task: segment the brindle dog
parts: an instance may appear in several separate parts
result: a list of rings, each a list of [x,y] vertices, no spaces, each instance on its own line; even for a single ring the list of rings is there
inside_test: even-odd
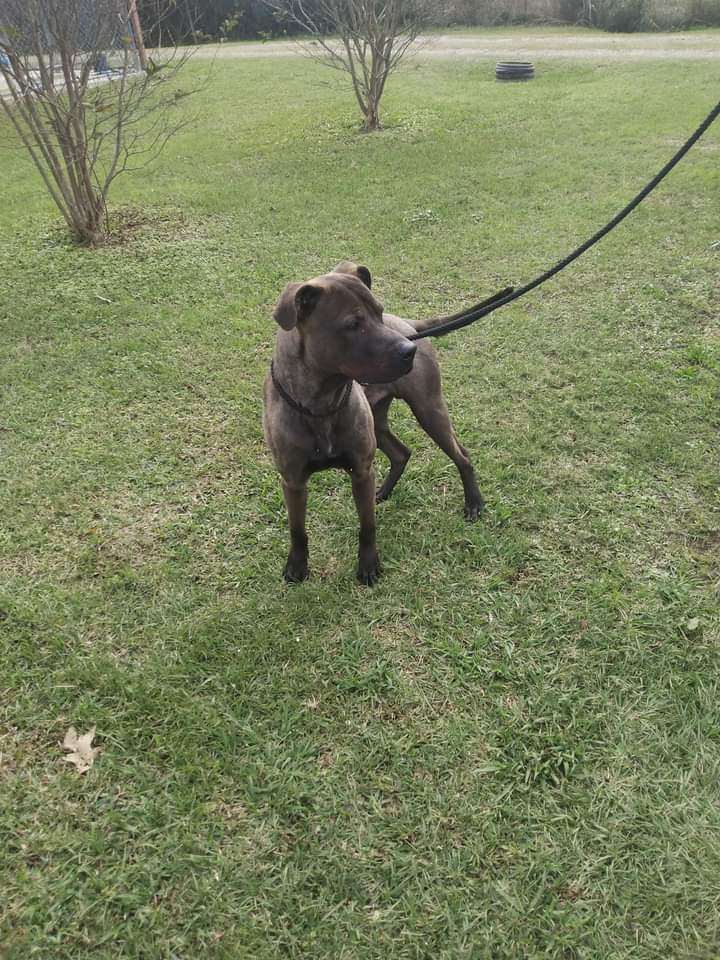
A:
[[[376,547],[375,502],[387,499],[403,472],[411,452],[389,429],[387,417],[393,398],[406,400],[422,428],[456,464],[463,482],[466,518],[476,520],[484,505],[467,451],[457,440],[442,392],[436,351],[428,339],[413,342],[406,338],[422,326],[386,313],[371,291],[371,277],[368,268],[343,261],[330,273],[303,283],[288,283],[272,314],[279,326],[271,371],[265,380],[263,425],[266,439],[282,479],[283,493],[289,517],[291,547],[283,575],[292,583],[308,578],[308,543],[305,526],[308,476],[319,470],[338,467],[350,474],[353,495],[360,520],[358,578],[365,585],[375,584],[381,568]],[[390,459],[390,472],[376,493],[373,462],[377,446]]]

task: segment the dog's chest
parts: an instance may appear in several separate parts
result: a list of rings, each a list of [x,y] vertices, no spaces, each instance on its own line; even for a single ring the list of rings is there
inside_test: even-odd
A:
[[[352,465],[345,449],[345,444],[340,442],[340,438],[332,423],[320,422],[312,425],[310,442],[311,448],[308,463],[308,468],[311,473],[326,469],[337,468],[348,470],[352,470]]]
[[[331,420],[321,420],[312,424],[310,430],[311,434],[312,452],[311,459],[324,458],[322,459],[332,458],[337,455],[338,449],[338,442],[337,433],[334,424]]]

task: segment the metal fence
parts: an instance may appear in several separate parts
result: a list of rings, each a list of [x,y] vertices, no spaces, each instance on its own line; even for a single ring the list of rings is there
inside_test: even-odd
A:
[[[60,62],[59,50],[72,50],[72,67],[76,73],[89,65],[94,82],[121,73],[138,71],[145,66],[145,54],[134,0],[0,0],[0,79],[3,72],[3,57],[7,66],[8,51],[23,57],[30,67],[37,66],[38,51],[42,50],[43,59],[57,76],[68,67]]]

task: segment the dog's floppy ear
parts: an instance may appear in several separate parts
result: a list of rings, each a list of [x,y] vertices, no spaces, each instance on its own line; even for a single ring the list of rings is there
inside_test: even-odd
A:
[[[272,315],[277,323],[285,330],[290,330],[311,313],[317,303],[323,289],[310,283],[301,284],[296,282],[287,284],[277,303]]]
[[[365,286],[370,290],[372,286],[372,278],[369,269],[365,266],[356,264],[349,261],[342,261],[334,267],[332,272],[337,273],[349,274],[355,276],[362,281]]]

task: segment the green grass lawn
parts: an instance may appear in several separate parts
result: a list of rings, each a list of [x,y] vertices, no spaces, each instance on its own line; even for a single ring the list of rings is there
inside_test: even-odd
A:
[[[347,477],[333,472],[312,479],[309,516],[312,580],[290,588],[280,580],[288,545],[280,486],[262,440],[260,395],[275,336],[270,311],[284,283],[322,273],[343,257],[369,264],[387,309],[414,317],[450,311],[507,283],[527,280],[606,221],[663,163],[718,99],[717,65],[712,62],[598,66],[542,62],[532,85],[495,85],[492,63],[414,62],[388,89],[383,133],[358,136],[351,94],[341,77],[300,59],[218,63],[210,86],[191,105],[198,121],[171,143],[160,163],[119,183],[114,209],[133,204],[144,223],[122,243],[93,252],[71,248],[32,168],[19,151],[2,151],[0,218],[0,642],[0,955],[5,960],[110,958],[388,960],[720,957],[720,788],[719,667],[720,127],[716,127],[630,220],[563,275],[508,309],[439,343],[447,398],[460,436],[472,453],[489,510],[478,525],[465,524],[457,471],[398,406],[392,423],[415,453],[393,499],[377,511],[384,577],[373,591],[355,585],[356,519]],[[102,751],[85,777],[64,761],[60,742],[69,726],[96,727]]]

